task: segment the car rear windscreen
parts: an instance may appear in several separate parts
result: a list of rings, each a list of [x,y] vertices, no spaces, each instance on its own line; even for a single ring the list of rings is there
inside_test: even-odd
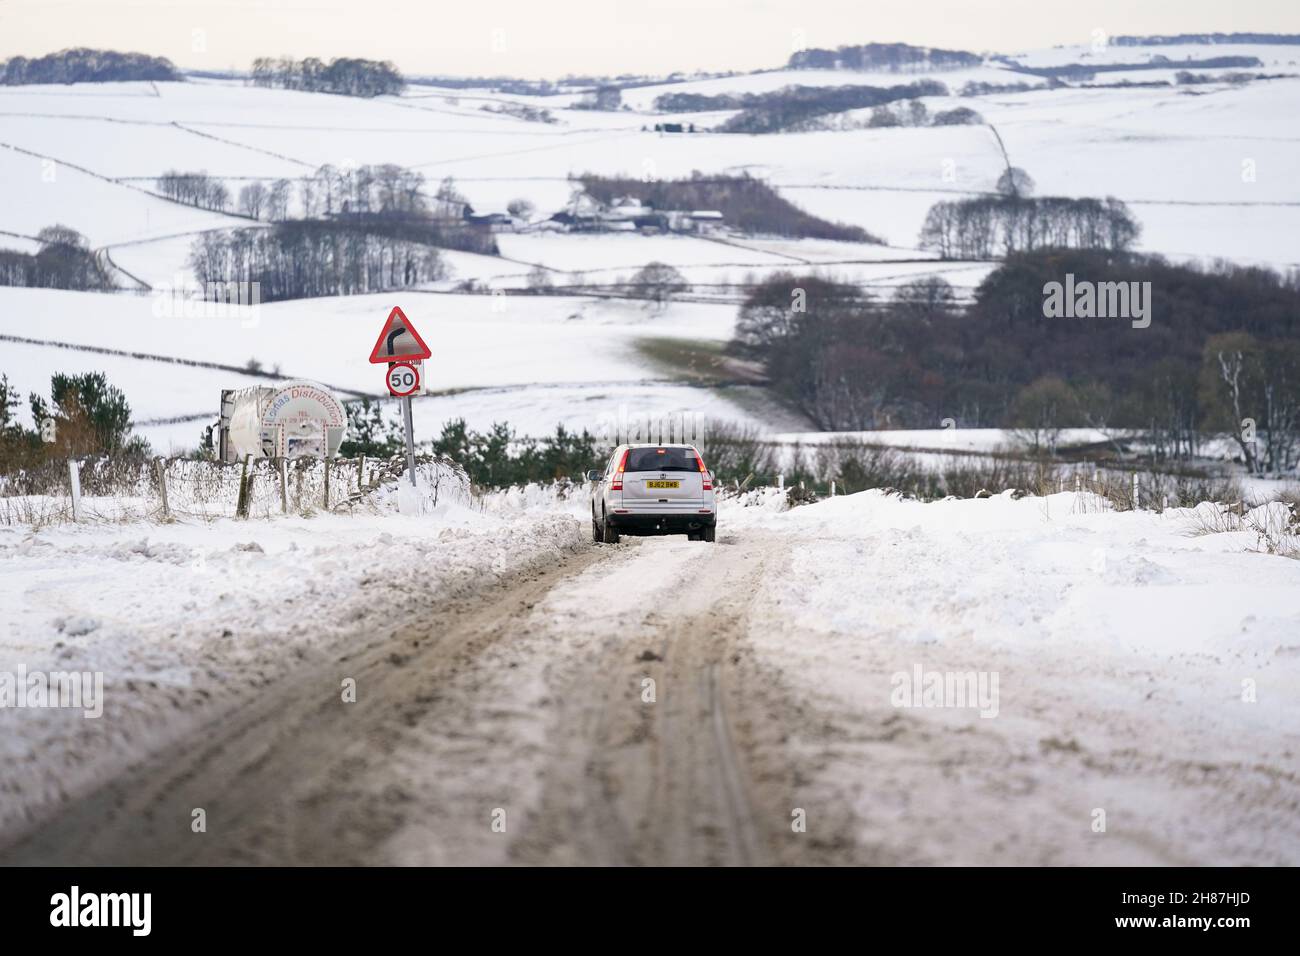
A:
[[[656,471],[675,472],[686,471],[693,472],[699,469],[698,460],[694,452],[688,448],[630,448],[624,471],[631,472]]]

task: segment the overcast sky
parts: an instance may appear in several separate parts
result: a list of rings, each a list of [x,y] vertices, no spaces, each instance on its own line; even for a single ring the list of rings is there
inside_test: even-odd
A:
[[[445,0],[0,0],[0,57],[39,55],[75,45],[136,51],[166,56],[185,69],[245,69],[257,55],[317,56],[326,59],[343,55],[392,60],[406,73],[556,77],[569,73],[665,73],[681,70],[744,70],[779,65],[797,46],[828,47],[872,41],[898,41],[979,51],[1011,52],[1060,44],[1091,42],[1094,30],[1123,34],[1254,31],[1300,33],[1300,0],[1027,0],[642,0],[474,0],[468,3]]]

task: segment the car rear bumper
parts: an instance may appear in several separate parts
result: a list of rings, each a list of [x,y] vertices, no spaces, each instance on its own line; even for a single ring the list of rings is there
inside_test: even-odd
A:
[[[674,513],[608,513],[605,519],[622,533],[631,535],[680,534],[699,530],[716,525],[716,513],[693,513],[678,512]]]

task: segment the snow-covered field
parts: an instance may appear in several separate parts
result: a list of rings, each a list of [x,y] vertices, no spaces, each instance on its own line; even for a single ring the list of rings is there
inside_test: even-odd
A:
[[[661,313],[634,302],[576,297],[536,297],[405,293],[301,300],[261,305],[257,315],[184,316],[184,305],[156,295],[116,295],[25,289],[0,289],[0,335],[243,368],[251,359],[290,378],[310,378],[339,389],[376,396],[383,394],[382,372],[366,360],[391,307],[399,303],[431,344],[434,356],[424,364],[429,392],[414,403],[422,441],[430,439],[444,420],[463,416],[476,429],[507,420],[522,434],[549,434],[558,423],[591,429],[618,416],[624,405],[640,414],[692,412],[706,417],[761,422],[767,419],[730,401],[727,391],[678,385],[670,371],[655,367],[637,348],[641,339],[679,339],[718,344],[731,336],[734,306],[677,302]],[[259,381],[238,372],[0,339],[0,368],[22,395],[48,392],[51,373],[102,370],[125,393],[138,423],[214,414],[220,390]],[[203,422],[144,424],[137,428],[161,452],[195,447]]]
[[[1193,537],[1198,515],[1184,508],[1160,514],[1098,512],[1096,500],[1084,495],[917,504],[870,492],[739,524],[775,530],[790,545],[783,570],[771,577],[770,594],[781,625],[750,630],[758,654],[769,656],[818,708],[859,729],[828,764],[822,784],[855,803],[863,838],[898,860],[935,863],[1049,863],[1290,862],[1300,853],[1300,831],[1284,822],[1295,781],[1273,789],[1291,771],[1300,717],[1300,564],[1258,552],[1250,532]],[[976,707],[899,707],[894,696],[919,667],[924,672],[998,674],[996,714]],[[1090,828],[1099,807],[1110,821],[1103,835]],[[1230,826],[1210,821],[1214,808],[1237,815]]]
[[[1229,258],[1284,267],[1300,262],[1294,238],[1300,215],[1293,184],[1300,167],[1300,142],[1278,125],[1300,101],[1300,78],[1155,89],[1063,89],[957,97],[966,82],[1042,82],[992,61],[979,69],[916,75],[785,70],[628,89],[625,110],[608,113],[571,109],[576,95],[528,96],[413,84],[404,95],[370,100],[249,87],[233,81],[6,88],[0,92],[0,245],[31,251],[37,230],[58,222],[77,228],[123,272],[158,290],[186,275],[190,244],[202,231],[250,224],[247,220],[174,204],[149,193],[164,170],[205,170],[236,191],[249,181],[303,177],[322,164],[398,163],[421,171],[431,184],[450,176],[480,212],[500,210],[513,198],[528,199],[542,217],[563,208],[582,172],[651,177],[747,173],[765,178],[790,200],[823,218],[862,225],[889,245],[727,236],[501,234],[501,258],[448,252],[451,277],[427,291],[446,292],[468,279],[498,288],[520,288],[539,264],[557,285],[619,283],[652,259],[674,264],[704,294],[720,295],[747,278],[791,270],[849,278],[880,292],[921,275],[941,274],[968,297],[992,264],[934,262],[915,247],[926,212],[936,201],[992,189],[1008,159],[1034,176],[1041,194],[1117,196],[1129,202],[1144,226],[1140,248],[1178,258]],[[807,424],[726,389],[689,388],[636,347],[641,337],[723,341],[730,336],[736,306],[676,303],[661,315],[630,303],[571,298],[402,295],[264,305],[258,324],[160,318],[150,296],[92,296],[0,289],[0,334],[244,366],[246,362],[374,395],[383,385],[363,358],[390,302],[399,301],[436,344],[425,377],[433,392],[472,389],[419,402],[422,433],[457,414],[481,428],[507,414],[521,433],[547,432],[559,422],[578,427],[615,415],[625,402],[650,400],[663,413],[687,411],[785,429]],[[892,84],[930,78],[945,83],[954,95],[925,99],[931,111],[969,105],[992,125],[809,132],[762,136],[654,133],[651,103],[661,93],[763,92],[789,85]],[[128,395],[141,431],[164,452],[194,445],[193,416],[214,411],[217,389],[246,383],[238,373],[0,341],[0,369],[25,392],[44,389],[52,372],[103,368]],[[1142,49],[1069,47],[1023,54],[1025,65],[1141,62],[1158,52],[1171,60],[1167,69],[1130,72],[1137,79],[1164,79],[1187,57],[1251,54],[1271,73],[1298,72],[1294,47],[1249,46]],[[489,111],[513,103],[548,109],[556,122],[531,122]],[[728,113],[674,117],[708,130]]]

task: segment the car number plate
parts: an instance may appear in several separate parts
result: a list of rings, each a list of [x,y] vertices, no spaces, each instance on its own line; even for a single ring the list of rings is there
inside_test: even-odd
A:
[[[681,484],[679,480],[646,480],[646,487],[654,489],[675,489],[680,488]]]

